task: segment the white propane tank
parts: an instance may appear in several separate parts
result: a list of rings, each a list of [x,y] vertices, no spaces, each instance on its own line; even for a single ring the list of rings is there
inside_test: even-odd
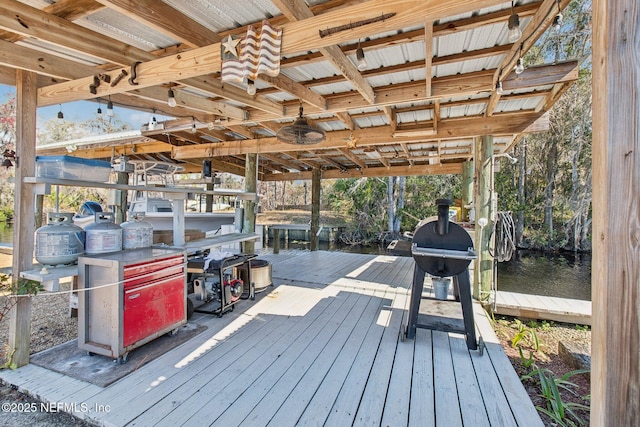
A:
[[[73,213],[49,213],[47,217],[47,225],[41,227],[36,230],[35,239],[35,257],[38,262],[44,265],[72,264],[77,262],[78,257],[84,254],[85,232],[82,228],[73,224]]]
[[[132,219],[121,224],[123,235],[123,249],[133,249],[150,247],[153,243],[153,226],[148,222],[144,221],[144,215],[140,213],[137,213],[133,215]]]
[[[114,222],[116,215],[112,212],[97,212],[95,215],[95,222],[85,227],[86,237],[85,252],[89,255],[104,253],[122,251],[122,228]]]

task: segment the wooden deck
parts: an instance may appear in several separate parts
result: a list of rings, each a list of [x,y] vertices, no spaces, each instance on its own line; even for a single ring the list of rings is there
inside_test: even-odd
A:
[[[591,317],[592,305],[590,301],[534,295],[501,291],[497,291],[495,313],[505,315],[528,318],[550,320],[562,322],[591,325]]]
[[[45,401],[76,405],[76,415],[101,425],[162,426],[287,426],[292,425],[363,426],[541,426],[542,422],[495,336],[483,311],[477,306],[475,323],[486,344],[484,355],[467,350],[463,334],[418,329],[416,340],[402,340],[400,332],[406,317],[413,266],[412,258],[326,252],[289,251],[278,255],[266,254],[260,257],[272,261],[274,287],[260,294],[255,302],[243,301],[222,318],[201,314],[195,314],[192,320],[208,325],[207,330],[106,388],[102,388],[32,365],[15,370],[0,370],[1,379]]]

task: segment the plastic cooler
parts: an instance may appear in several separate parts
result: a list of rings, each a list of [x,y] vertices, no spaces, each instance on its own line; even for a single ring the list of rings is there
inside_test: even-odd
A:
[[[87,181],[98,182],[108,182],[111,169],[111,164],[105,161],[90,159],[85,159],[65,155],[61,156],[36,156],[36,177]]]

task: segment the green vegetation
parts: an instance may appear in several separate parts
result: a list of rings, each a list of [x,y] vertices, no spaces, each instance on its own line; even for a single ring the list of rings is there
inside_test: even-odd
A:
[[[585,421],[578,416],[575,410],[579,409],[589,411],[589,406],[579,403],[563,401],[560,390],[561,388],[575,395],[575,390],[578,386],[574,383],[570,382],[569,378],[575,375],[589,373],[589,370],[575,370],[567,373],[558,378],[550,370],[538,368],[534,365],[534,369],[528,374],[522,377],[522,380],[530,380],[537,379],[541,388],[541,396],[545,399],[546,407],[536,406],[537,410],[552,419],[557,425],[566,427],[573,426],[580,426],[585,425]],[[588,395],[582,398],[588,400]]]

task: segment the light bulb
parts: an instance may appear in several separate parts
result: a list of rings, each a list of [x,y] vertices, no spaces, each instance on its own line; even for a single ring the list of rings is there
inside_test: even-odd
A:
[[[256,94],[256,88],[254,80],[248,79],[247,91],[248,95],[253,96]]]
[[[157,120],[154,114],[151,119],[149,121],[148,126],[148,130],[154,130],[157,124]]]
[[[357,67],[357,68],[360,72],[365,71],[368,67],[368,65],[366,61],[363,49],[359,46],[356,51]]]
[[[111,100],[109,100],[107,104],[107,116],[111,117],[114,116],[113,104]]]
[[[167,103],[169,107],[176,107],[177,103],[175,98],[175,94],[173,90],[173,89],[170,88],[168,91],[168,96]]]
[[[195,121],[193,121],[192,124],[190,131],[190,133],[194,134],[197,133],[197,129]]]
[[[523,61],[523,58],[519,58],[517,62],[517,64],[515,68],[515,73],[518,74],[518,75],[523,73],[525,69]]]
[[[563,21],[563,17],[562,13],[559,12],[554,19],[552,26],[555,31],[560,31]]]
[[[520,23],[518,13],[517,15],[514,11],[509,18],[508,25],[508,39],[510,43],[514,43],[518,41],[522,36],[522,32],[520,28]]]
[[[100,106],[99,106],[96,112],[98,115],[102,115],[102,110]]]
[[[500,81],[498,81],[496,85],[496,93],[499,95],[503,95],[504,92],[502,82]]]
[[[59,124],[63,124],[64,122],[64,115],[62,111],[59,111],[57,114],[57,121]]]

